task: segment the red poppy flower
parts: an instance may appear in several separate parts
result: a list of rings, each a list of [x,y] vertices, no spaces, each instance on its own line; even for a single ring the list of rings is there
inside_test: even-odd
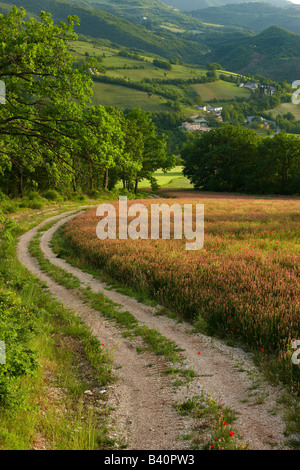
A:
[[[233,436],[235,434],[232,430],[229,434],[229,436]]]

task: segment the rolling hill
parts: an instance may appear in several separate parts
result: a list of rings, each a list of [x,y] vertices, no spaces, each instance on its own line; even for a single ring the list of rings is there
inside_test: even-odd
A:
[[[75,32],[89,38],[108,41],[113,45],[173,60],[189,64],[205,65],[211,62],[217,62],[230,71],[243,74],[259,74],[277,81],[295,81],[300,76],[299,35],[281,27],[272,25],[257,34],[251,30],[243,28],[255,22],[255,14],[258,18],[256,29],[260,28],[269,21],[284,20],[296,30],[299,18],[294,12],[299,13],[300,7],[278,8],[258,2],[254,4],[240,4],[209,8],[216,12],[225,11],[224,20],[228,25],[221,24],[222,15],[211,18],[205,16],[206,23],[201,18],[179,12],[157,0],[113,0],[109,2],[102,0],[42,0],[38,3],[34,0],[7,0],[0,4],[0,12],[7,12],[8,7],[14,5],[24,7],[28,14],[36,16],[43,10],[51,13],[55,22],[65,21],[68,15],[77,15],[80,19],[80,25],[75,27]],[[238,16],[244,18],[244,27],[239,26]],[[236,20],[230,18],[230,11],[236,12]],[[218,20],[219,24],[208,22]],[[291,5],[287,1],[283,5]],[[252,11],[252,16],[246,13]],[[200,28],[195,31],[190,28]],[[195,0],[194,5],[200,2]]]
[[[204,8],[213,7],[235,3],[237,4],[242,3],[246,3],[254,1],[252,0],[242,0],[242,2],[239,0],[185,0],[183,3],[183,0],[163,0],[166,4],[177,8],[183,11],[190,11]],[[275,5],[280,6],[287,7],[291,5],[291,3],[285,0],[270,0],[269,3]],[[257,3],[259,2],[254,2]]]
[[[191,17],[196,17],[206,22],[244,28],[256,32],[260,32],[271,26],[276,25],[296,33],[300,33],[300,6],[294,5],[287,8],[278,7],[267,3],[254,2],[256,3],[251,3],[229,4],[225,6],[213,7],[190,12]]]
[[[208,51],[208,47],[203,43],[190,41],[177,37],[169,31],[163,31],[162,34],[148,30],[143,26],[134,24],[123,18],[118,17],[107,12],[86,7],[74,4],[61,0],[42,0],[38,3],[34,0],[6,0],[5,4],[14,5],[18,7],[24,7],[27,12],[36,16],[43,10],[52,14],[54,21],[65,21],[68,15],[77,15],[80,19],[80,25],[75,27],[75,32],[94,38],[103,38],[122,46],[137,50],[149,52],[170,59],[179,59],[185,62],[198,63],[202,54]]]
[[[300,75],[300,58],[299,54],[300,48],[300,35],[288,31],[277,26],[271,26],[259,34],[254,36],[247,37],[239,42],[225,42],[222,46],[216,47],[214,51],[205,56],[205,61],[209,60],[218,62],[228,70],[243,74],[259,74],[277,81],[295,81]]]

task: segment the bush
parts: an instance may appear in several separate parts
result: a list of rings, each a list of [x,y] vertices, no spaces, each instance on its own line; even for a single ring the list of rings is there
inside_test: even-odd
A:
[[[28,343],[32,329],[32,310],[28,307],[22,304],[21,298],[12,291],[2,288],[0,291],[0,338],[5,344],[6,353],[5,364],[2,365],[0,371],[0,405],[7,405],[8,396],[13,392],[14,388],[15,379],[22,375],[29,375],[33,373],[37,366],[35,355],[28,347]]]
[[[32,201],[35,200],[42,199],[42,197],[38,192],[34,191],[33,191],[29,193],[27,197],[28,197],[28,199]]]
[[[0,189],[0,201],[5,201],[9,199],[8,196],[6,196]]]
[[[32,209],[39,209],[43,208],[44,204],[43,205],[43,201],[39,200],[33,200],[28,203],[28,207]]]
[[[56,201],[61,199],[61,197],[59,193],[55,190],[49,189],[43,195],[43,197],[50,201]]]
[[[12,213],[16,212],[19,208],[19,206],[16,202],[12,201],[12,202],[3,203],[1,206],[3,213]]]
[[[90,191],[89,191],[88,195],[92,198],[94,199],[98,199],[100,196],[100,192],[98,190],[94,189]]]
[[[86,198],[87,197],[83,194],[78,194],[75,196],[75,200],[82,201],[84,201]]]

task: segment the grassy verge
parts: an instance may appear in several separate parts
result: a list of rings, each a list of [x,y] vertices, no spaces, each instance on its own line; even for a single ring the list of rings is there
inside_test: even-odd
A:
[[[92,335],[86,325],[71,311],[65,308],[51,297],[42,284],[19,263],[16,257],[16,239],[33,224],[26,217],[24,222],[20,216],[19,226],[11,219],[0,216],[1,233],[0,250],[1,261],[0,270],[0,339],[5,342],[6,352],[5,364],[0,364],[0,449],[5,450],[47,449],[54,450],[87,450],[113,448],[119,444],[109,437],[108,421],[109,413],[106,404],[106,394],[102,393],[115,379],[111,371],[112,363],[109,355]],[[46,215],[39,214],[40,221]]]

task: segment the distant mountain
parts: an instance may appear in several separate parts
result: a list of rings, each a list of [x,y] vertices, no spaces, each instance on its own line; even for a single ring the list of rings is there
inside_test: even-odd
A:
[[[300,78],[300,58],[299,54],[300,48],[300,35],[288,31],[277,26],[273,26],[254,36],[246,37],[237,42],[225,42],[223,45],[215,47],[214,51],[205,56],[205,61],[209,62],[214,61],[218,62],[224,67],[229,70],[239,73],[248,74],[259,74],[273,79],[278,81],[287,80],[291,82]]]
[[[300,33],[300,5],[294,5],[287,8],[277,7],[268,3],[251,2],[253,3],[228,4],[225,6],[213,7],[190,12],[191,17],[196,17],[206,22],[231,26],[240,27],[251,30],[255,32],[260,32],[271,26],[276,25],[296,33]]]
[[[228,4],[234,4],[253,2],[253,0],[194,0],[163,0],[163,2],[178,9],[182,11],[191,11],[199,9],[205,9],[209,7],[216,7]],[[278,6],[287,7],[291,5],[290,1],[282,0],[269,0],[270,4]],[[259,2],[254,2],[257,3]]]

